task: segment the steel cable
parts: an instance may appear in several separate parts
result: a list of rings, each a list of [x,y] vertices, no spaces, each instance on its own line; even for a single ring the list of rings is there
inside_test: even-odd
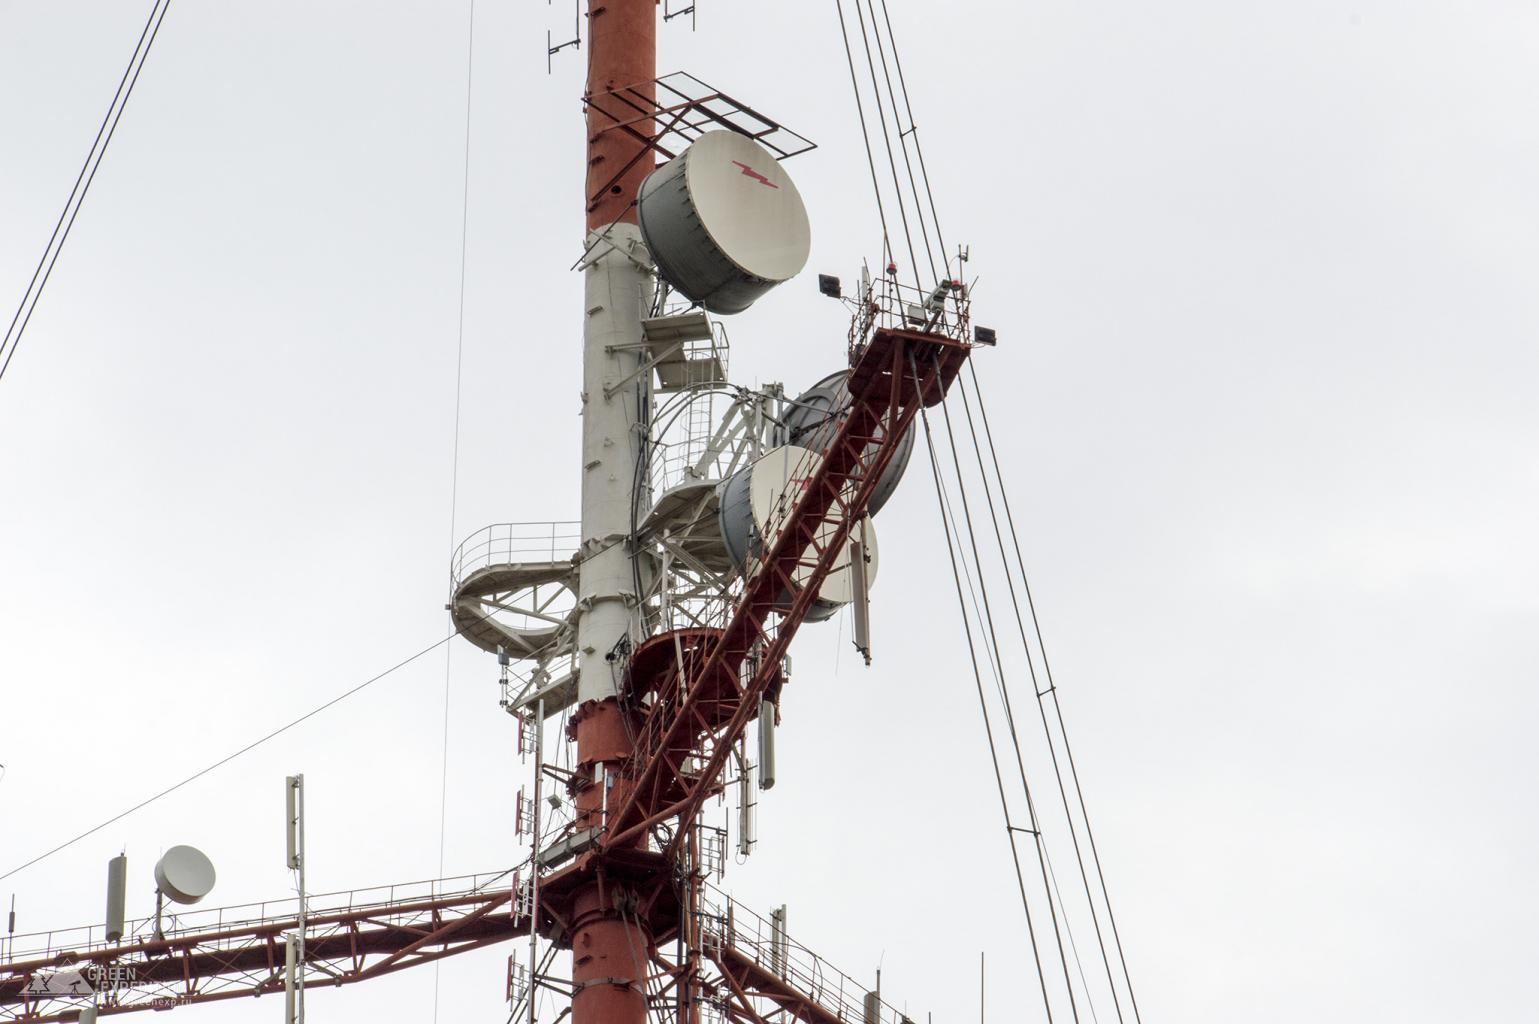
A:
[[[968,487],[949,411],[942,405],[952,466],[962,510],[959,518],[947,495],[934,450],[934,439],[926,413],[922,416],[956,588],[1019,885],[1032,937],[1033,952],[1050,1020],[1053,1008],[1024,885],[1015,833],[1018,830],[1010,823],[1009,801],[1006,799],[993,723],[982,691],[982,669],[976,645],[981,640],[1005,716],[1005,726],[1014,749],[1017,771],[1035,837],[1043,886],[1063,972],[1063,981],[1074,1019],[1079,1020],[1073,978],[1070,976],[1070,955],[1092,1018],[1096,1017],[1094,1000],[1066,904],[1051,862],[1026,769],[1005,672],[1005,656],[990,604],[988,586],[967,494]],[[855,1],[875,109],[875,118],[881,130],[905,244],[915,267],[915,278],[924,292],[915,249],[914,226],[910,219],[901,178],[906,174],[921,242],[933,273],[936,265],[928,223],[934,223],[934,241],[940,250],[940,261],[950,278],[950,260],[946,256],[944,237],[886,0],[883,0],[879,21],[874,0],[865,0],[865,11],[870,11],[869,26],[860,0]],[[1045,695],[1053,699],[1060,732],[1064,742],[1064,761],[1067,761],[1122,970],[1137,1019],[1136,1000],[1131,999],[1132,989],[1086,812],[1082,790],[1062,722],[1062,713],[1040,636],[1040,626],[1021,564],[1022,584],[1043,658],[1043,674],[1048,682],[1045,692],[1040,682],[1004,543],[991,486],[964,387],[965,413],[1005,574],[1022,649],[1047,740],[1061,803],[1069,827],[1082,887],[1119,1023],[1124,1023],[1121,994],[1114,975],[1096,897],[1091,885],[1059,754],[1044,702]],[[837,5],[861,126],[884,235],[884,251],[890,254],[891,240],[885,213],[883,189],[876,170],[876,160],[841,2]],[[989,435],[990,451],[996,473],[993,475],[1003,495],[996,453]],[[891,141],[895,129],[903,157],[901,172]],[[886,88],[886,101],[891,104],[894,126],[889,129],[882,87]],[[1016,543],[1017,563],[1023,563],[1019,556],[1019,542],[1011,522],[1012,537]],[[909,158],[908,136],[913,135],[914,159]],[[872,38],[874,32],[876,54],[872,52]],[[909,128],[902,128],[905,112]],[[1065,950],[1064,933],[1067,932],[1068,950]],[[977,633],[972,618],[977,617]]]
[[[1072,1014],[1076,1022],[1080,1019],[1069,973],[1068,957],[1063,945],[1063,937],[1057,912],[1054,908],[1046,864],[1045,843],[1026,771],[1008,688],[1001,676],[999,689],[1006,720],[1035,837],[1044,890],[1048,903]],[[997,662],[1003,664],[1003,654],[999,644],[986,585],[983,580],[982,565],[961,466],[948,407],[944,401],[940,406],[964,515],[963,521],[974,563],[977,567],[985,612],[988,641],[993,645]]]
[[[0,353],[5,357],[0,364],[0,379],[6,373],[52,273],[102,161],[168,11],[171,0],[156,0],[95,139],[26,290],[0,345]]]
[[[923,152],[922,146],[911,103],[901,58],[898,52],[895,33],[892,28],[887,0],[882,0],[883,19],[887,27],[888,37],[904,100],[904,104],[910,127],[908,133],[912,136],[931,213],[931,219],[936,231],[937,242],[944,259],[946,251],[945,243]],[[949,268],[949,260],[945,265]]]
[[[475,0],[469,1],[466,53],[467,61],[462,189],[462,216],[458,298],[450,507],[449,512],[449,548],[452,560],[456,540],[457,499],[461,428],[466,281],[468,260],[468,207],[470,171],[475,13]],[[452,666],[452,646],[445,647],[444,673],[438,875],[443,878],[445,865]],[[435,962],[434,977],[433,1020],[438,1021],[440,1004],[441,963]],[[453,626],[452,610],[448,615]]]
[[[963,593],[956,551],[953,545],[953,527],[946,511],[945,493],[927,410],[921,406],[920,416],[928,452],[960,608],[962,612],[969,656],[983,720],[1002,813],[1011,850],[1011,857],[1018,884],[1018,890],[1026,922],[1045,1010],[1049,1024],[1053,1021],[1053,1011],[1034,923],[1021,867],[1015,829],[1011,826],[1009,805],[1006,795],[996,742],[985,696],[976,647]],[[917,385],[919,378],[916,368],[912,374]]]
[[[856,0],[857,19],[861,27],[863,44],[881,133],[893,179],[896,200],[917,288],[922,292],[924,287],[914,246],[914,242],[900,183],[897,163],[892,151],[891,135],[887,126],[885,109],[883,105],[864,14],[860,5],[860,0]]]
[[[456,631],[420,650],[373,677],[340,694],[332,699],[220,760],[63,843],[0,875],[0,882],[28,868],[144,808],[284,733],[443,646],[459,635],[460,631]],[[483,615],[469,625],[475,625],[493,618],[498,613],[494,610]],[[553,638],[546,646],[553,646],[557,642]],[[544,652],[543,648],[530,656],[537,656]]]
[[[1110,990],[1112,994],[1119,1022],[1123,1020],[1121,1003],[1102,931],[1100,919],[1086,869],[1078,831],[1070,805],[1056,744],[1047,718],[1042,689],[1039,684],[1015,586],[996,510],[992,488],[985,468],[965,383],[959,390],[996,540],[1022,647],[1025,653],[1045,738],[1047,743],[1064,812],[1081,877],[1083,889],[1091,915]]]
[[[997,452],[980,385],[975,369],[969,367],[974,392],[978,397],[980,417],[995,479],[999,487],[1001,501],[1025,595],[1048,685],[1047,692],[1051,697],[1075,792],[1103,899],[1135,1021],[1141,1020],[1126,958],[1087,809],[1082,786],[1070,744],[1033,597],[1025,567],[1018,534],[1007,492],[1004,488]]]
[[[891,252],[890,235],[873,150],[871,145],[868,124],[854,63],[847,25],[841,0],[835,0],[846,56],[864,144],[880,221],[882,228],[884,261],[890,258]]]
[[[1062,895],[1053,865],[1050,851],[1044,845],[1039,852],[1044,860],[1048,877],[1051,881],[1051,899],[1056,898],[1058,907],[1063,909],[1065,920],[1064,930],[1087,1003],[1093,1020],[1098,1022],[1098,1017],[1084,972],[1083,966],[1074,932],[1067,919],[1067,904]],[[985,614],[975,586],[972,571],[965,557],[959,562],[968,597],[981,632],[984,628]],[[1004,680],[1002,670],[991,647],[985,645],[984,652],[997,689],[1004,695]],[[954,521],[956,517],[949,497],[942,492],[940,499],[943,515]],[[1024,785],[1025,777],[1023,772],[1021,777]],[[979,566],[979,576],[983,575]]]
[[[916,215],[919,225],[924,248],[932,277],[939,281],[940,275],[936,268],[935,255],[931,245],[922,205],[919,198],[917,180],[914,175],[906,141],[908,132],[902,131],[897,104],[897,95],[894,89],[887,57],[887,47],[883,45],[880,29],[876,21],[876,12],[871,0],[865,0],[867,8],[870,12],[879,57],[893,114],[894,126],[897,130],[899,146],[902,151],[906,175],[913,195]],[[910,113],[910,124],[912,128],[912,117]]]
[[[278,728],[163,790],[70,839],[0,875],[0,881],[11,877],[167,796],[279,736],[447,644],[456,636],[457,632],[448,635],[398,662],[382,672],[356,685],[301,716]]]

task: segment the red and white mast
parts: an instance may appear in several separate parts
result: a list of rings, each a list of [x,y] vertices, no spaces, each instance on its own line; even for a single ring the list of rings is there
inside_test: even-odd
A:
[[[578,710],[574,713],[577,776],[582,787],[575,794],[579,828],[601,826],[613,809],[605,806],[625,798],[619,771],[634,751],[618,700],[619,677],[612,657],[617,645],[636,631],[641,599],[629,540],[638,487],[646,486],[635,471],[646,437],[645,410],[650,404],[650,373],[638,374],[639,388],[618,386],[639,368],[645,356],[642,321],[651,303],[651,284],[634,205],[641,183],[655,166],[646,145],[625,131],[606,131],[615,121],[596,104],[587,105],[587,145],[583,195],[590,256],[584,272],[581,519],[576,624]],[[572,900],[572,1019],[575,1024],[643,1024],[646,1018],[646,980],[653,941],[639,921],[616,906],[621,894],[598,863]],[[630,87],[650,101],[655,98],[657,13],[656,0],[590,0],[587,96],[599,96]],[[617,171],[635,163],[612,184]],[[638,125],[642,135],[650,134],[650,125]]]
[[[533,834],[532,862],[517,871],[375,902],[339,893],[331,909],[268,912],[243,920],[113,943],[45,937],[36,948],[0,961],[0,1014],[17,1005],[27,1021],[74,1021],[80,1009],[40,991],[66,962],[131,973],[155,988],[112,994],[101,1008],[111,1014],[156,1006],[172,992],[180,1005],[280,990],[304,974],[340,986],[517,937],[531,940],[527,972],[508,974],[509,1000],[534,1024],[537,989],[567,989],[540,967],[538,935],[571,954],[570,1015],[574,1024],[646,1024],[650,1013],[679,1024],[698,1024],[706,1004],[737,1022],[781,1015],[813,1024],[900,1019],[853,980],[825,988],[826,964],[796,965],[781,923],[756,930],[704,894],[709,830],[697,821],[704,802],[720,792],[753,720],[776,715],[786,653],[801,623],[819,618],[838,572],[863,581],[844,588],[863,594],[872,539],[869,518],[897,482],[920,408],[941,402],[971,350],[966,290],[945,281],[931,293],[899,285],[894,275],[862,281],[847,342],[848,370],[827,378],[797,403],[810,422],[787,415],[775,459],[758,451],[723,480],[695,476],[690,523],[709,522],[726,577],[703,616],[646,615],[648,597],[669,608],[669,572],[642,544],[666,544],[636,522],[654,506],[645,469],[653,432],[653,369],[665,394],[693,378],[665,372],[690,330],[715,345],[708,313],[742,313],[759,294],[801,272],[810,245],[806,211],[779,162],[812,144],[687,75],[656,80],[657,0],[589,0],[586,161],[580,536],[571,562],[553,525],[549,552],[532,562],[511,527],[483,530],[455,555],[453,614],[466,639],[501,656],[505,708],[519,716],[522,745],[533,734],[537,784],[529,823],[520,797],[519,834]],[[565,783],[576,815],[547,843],[538,810],[546,777]],[[545,718],[570,706],[568,773],[542,757]],[[539,661],[523,692],[508,696],[508,664]],[[575,607],[558,621],[540,587],[574,591]],[[305,940],[286,978],[280,938],[297,931]],[[640,191],[659,155],[671,159],[638,209]],[[546,666],[571,656],[574,675],[552,679]],[[496,611],[525,616],[536,625],[494,622]],[[689,303],[659,301],[669,287]],[[838,296],[837,280],[819,286]]]

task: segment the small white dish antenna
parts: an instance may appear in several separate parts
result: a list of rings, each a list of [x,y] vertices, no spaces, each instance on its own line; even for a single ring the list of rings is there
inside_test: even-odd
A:
[[[154,872],[157,888],[168,898],[177,903],[189,905],[198,903],[209,894],[215,883],[216,874],[213,864],[205,854],[191,846],[180,845],[169,848],[156,865]]]

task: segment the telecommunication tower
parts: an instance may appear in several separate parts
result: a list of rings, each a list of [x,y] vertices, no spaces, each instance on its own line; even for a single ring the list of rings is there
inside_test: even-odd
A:
[[[818,1001],[790,990],[791,961],[781,916],[764,934],[766,957],[736,964],[739,923],[707,887],[724,859],[727,836],[699,818],[703,802],[733,785],[739,793],[739,851],[752,848],[754,787],[773,785],[773,734],[790,641],[801,624],[853,603],[863,638],[865,597],[876,570],[874,512],[891,492],[914,445],[910,428],[920,407],[939,402],[970,352],[968,299],[958,285],[902,297],[895,281],[863,285],[848,346],[849,365],[798,399],[737,389],[719,428],[696,408],[728,386],[725,336],[710,314],[734,315],[804,268],[810,243],[807,213],[782,162],[812,145],[759,112],[686,75],[656,76],[656,5],[648,0],[594,6],[589,12],[583,344],[582,507],[573,553],[561,549],[572,523],[542,528],[495,526],[468,541],[456,563],[453,608],[466,636],[504,661],[534,668],[507,685],[505,700],[535,752],[535,776],[523,826],[531,837],[533,864],[524,899],[538,936],[571,953],[570,979],[545,979],[535,938],[526,964],[513,964],[514,989],[566,988],[574,1024],[640,1024],[661,1011],[678,1022],[753,1012],[754,993],[780,1007]],[[573,747],[564,765],[546,762],[545,722],[562,715]],[[570,798],[569,820],[552,834],[542,825],[543,797],[554,786],[553,810]],[[877,1002],[850,986],[863,1019],[877,1020]]]
[[[183,916],[170,928],[118,921],[115,934],[55,932],[0,959],[0,1019],[76,1021],[88,1010],[40,984],[68,963],[130,973],[135,983],[97,994],[88,1012],[102,1015],[362,981],[496,943],[520,940],[508,962],[507,995],[514,1020],[571,1019],[574,1024],[791,1020],[893,1024],[904,1020],[871,989],[812,959],[788,937],[785,907],[762,919],[714,887],[728,853],[728,831],[702,820],[704,802],[725,792],[738,802],[737,850],[752,850],[757,793],[774,785],[774,739],[781,691],[790,678],[789,646],[801,625],[852,608],[856,644],[870,660],[868,597],[879,566],[874,516],[896,487],[914,446],[916,416],[942,402],[976,343],[992,343],[992,332],[973,332],[968,288],[949,274],[902,283],[884,251],[885,272],[861,277],[843,353],[848,363],[800,395],[730,385],[727,336],[721,322],[804,269],[811,241],[807,213],[784,163],[813,144],[754,109],[686,74],[657,75],[657,0],[591,0],[586,15],[587,77],[582,329],[581,509],[577,522],[491,526],[468,539],[453,558],[450,608],[461,636],[497,657],[528,780],[515,810],[530,855],[516,870],[329,896],[301,893],[297,901]],[[291,802],[289,867],[303,870],[294,825],[300,813]],[[821,278],[824,293],[843,297],[838,280]]]

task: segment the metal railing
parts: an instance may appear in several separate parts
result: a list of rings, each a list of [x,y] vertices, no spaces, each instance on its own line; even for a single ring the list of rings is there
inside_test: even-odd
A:
[[[870,990],[776,928],[774,924],[709,883],[702,890],[699,917],[708,952],[724,958],[736,955],[792,988],[836,1018],[858,1024],[913,1024],[908,1018],[885,1002],[873,1001],[874,1017],[867,1015]],[[521,871],[506,871],[372,887],[311,896],[308,911],[311,937],[344,931],[363,914],[371,926],[418,928],[467,912],[486,898],[509,898],[520,884]],[[162,923],[163,939],[172,945],[196,944],[204,952],[250,946],[256,932],[297,927],[299,899],[295,897],[166,915]],[[123,940],[108,943],[100,925],[18,935],[9,940],[5,965],[26,962],[82,963],[97,953],[119,953],[139,943],[158,942],[153,916],[127,921]],[[151,988],[176,988],[177,983],[155,983]],[[507,911],[519,917],[511,904]]]
[[[665,409],[664,414],[677,413],[668,417],[666,429],[653,439],[648,464],[650,489],[654,499],[682,483],[703,480],[707,477],[696,472],[696,467],[704,460],[717,425],[716,409],[723,390],[717,386],[703,386],[678,392],[673,401],[679,404],[677,410]]]
[[[558,562],[570,559],[581,544],[580,522],[573,521],[504,523],[490,525],[470,535],[453,554],[450,567],[451,585],[456,589],[468,576],[487,566],[508,563],[541,561]]]
[[[884,274],[871,281],[869,289],[858,298],[849,334],[849,344],[852,361],[876,329],[899,329],[939,335],[959,341],[968,341],[971,328],[971,296],[966,284],[957,278],[940,281],[928,292],[919,286],[902,284],[895,274]]]
[[[420,904],[478,896],[511,888],[516,874],[515,870],[395,884],[309,896],[307,916],[319,930],[328,916],[378,910],[370,919],[383,925],[406,923],[422,914]],[[91,953],[157,939],[155,917],[126,920],[122,940],[108,942],[103,924],[14,935],[7,940],[0,971],[6,964],[55,958],[66,952],[85,958]],[[299,898],[290,898],[199,910],[191,909],[162,915],[160,938],[173,942],[204,934],[218,934],[298,918]]]
[[[779,933],[771,922],[708,883],[702,894],[701,914],[702,936],[717,938],[728,948],[751,960],[760,968],[808,997],[825,1011],[852,1024],[912,1024],[911,1020],[889,1004],[877,1000],[875,1020],[865,1015],[871,989],[848,976],[784,933]]]

